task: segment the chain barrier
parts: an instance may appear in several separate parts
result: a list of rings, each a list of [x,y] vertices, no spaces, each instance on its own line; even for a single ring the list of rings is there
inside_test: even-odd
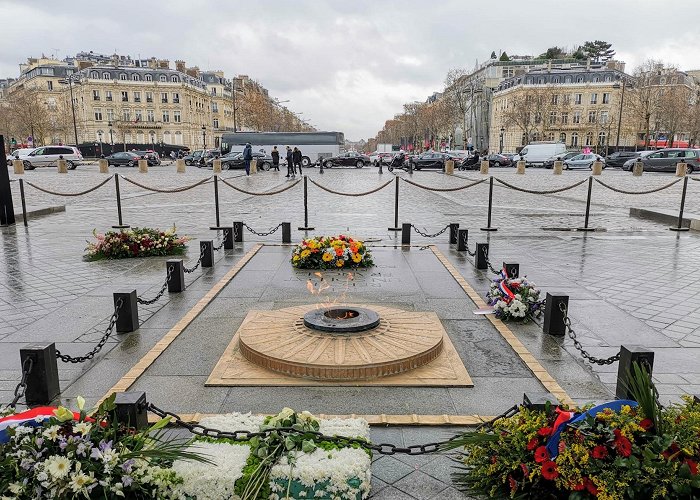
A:
[[[553,194],[569,190],[588,182],[587,178],[580,181],[571,185],[566,187],[549,190],[532,190],[518,187],[514,185],[495,177],[494,178],[495,181],[513,190],[514,190],[530,194]]]
[[[25,181],[27,185],[28,185],[38,190],[51,195],[67,197],[75,197],[84,195],[89,193],[98,189],[104,185],[112,179],[113,175],[111,175],[105,179],[105,180],[93,187],[89,189],[80,192],[74,193],[65,193],[53,191],[39,186],[29,181]]]
[[[513,416],[520,412],[520,405],[515,404],[504,412],[490,420],[481,424],[477,428],[477,430],[481,430],[485,427],[492,427],[495,422],[499,420]]]
[[[379,191],[391,184],[393,181],[393,179],[390,180],[381,185],[376,188],[369,191],[358,193],[346,193],[333,190],[322,185],[318,183],[311,178],[309,178],[309,182],[310,182],[321,189],[329,193],[342,196],[357,197],[369,195]]]
[[[493,273],[497,275],[501,275],[501,271],[499,269],[498,271],[493,267],[488,258],[488,252],[487,247],[482,247],[482,253],[485,259],[488,269]]]
[[[213,250],[216,251],[220,251],[223,247],[227,238],[229,231],[228,229],[224,230],[224,231],[221,243],[217,246],[213,247]]]
[[[249,226],[245,223],[243,223],[243,227],[244,227],[250,232],[258,236],[268,236],[274,233],[280,228],[281,228],[283,224],[281,223],[267,232],[258,232],[254,230]]]
[[[443,188],[431,187],[420,184],[403,177],[402,176],[402,180],[407,183],[425,190],[439,192],[448,192],[457,191],[469,188],[487,181],[486,179],[479,180],[467,185],[458,187],[450,188]]]
[[[26,381],[28,376],[32,371],[34,360],[30,357],[26,357],[22,365],[22,376],[20,381],[15,388],[13,400],[7,405],[3,409],[3,411],[9,409],[14,409],[21,398],[24,397],[27,385]]]
[[[638,195],[649,194],[663,190],[668,188],[681,181],[683,178],[679,178],[661,187],[649,190],[641,191],[628,191],[613,187],[594,177],[594,180],[603,186],[615,192],[623,194],[634,195]]]
[[[183,269],[184,273],[192,273],[197,270],[199,266],[200,266],[204,256],[205,250],[206,249],[202,248],[198,259],[196,263],[192,268],[188,268],[183,265]]]
[[[158,301],[162,297],[165,292],[172,277],[172,273],[175,267],[171,265],[172,266],[168,266],[167,275],[166,279],[161,288],[154,298],[150,300],[142,299],[141,297],[137,297],[138,304],[145,305],[150,305]]]
[[[609,365],[620,360],[620,352],[608,358],[598,358],[591,355],[584,349],[579,341],[578,341],[576,333],[571,326],[571,322],[568,313],[567,306],[562,302],[559,307],[564,316],[564,322],[568,335],[572,339],[574,346],[580,353],[583,358],[594,364],[601,365]]]
[[[194,188],[211,180],[213,176],[208,177],[197,182],[196,183],[178,188],[154,188],[140,183],[125,176],[120,175],[121,178],[132,184],[149,191],[161,193],[174,193],[183,192]]]
[[[423,237],[430,238],[434,238],[441,235],[442,234],[448,229],[449,229],[450,225],[446,226],[436,233],[432,234],[428,234],[419,230],[415,225],[411,224],[411,226],[416,233]]]
[[[62,361],[68,363],[81,363],[92,359],[103,347],[113,332],[114,328],[119,316],[119,312],[124,302],[122,298],[119,298],[115,307],[115,309],[110,319],[109,324],[98,344],[89,352],[83,356],[73,357],[62,353],[56,348],[56,357]]]
[[[255,196],[268,196],[278,194],[288,190],[292,188],[298,184],[302,180],[301,178],[291,183],[280,189],[272,191],[260,192],[253,192],[242,189],[235,186],[228,182],[224,179],[220,178],[221,182],[233,189],[242,193]]]

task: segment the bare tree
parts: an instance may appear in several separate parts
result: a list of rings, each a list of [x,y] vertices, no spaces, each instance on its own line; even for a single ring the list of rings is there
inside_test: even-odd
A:
[[[444,94],[447,104],[448,111],[452,117],[457,119],[457,122],[462,124],[463,142],[466,146],[467,129],[466,131],[466,116],[470,109],[471,103],[473,96],[473,89],[467,80],[468,71],[460,68],[453,68],[448,71],[445,81],[445,89]]]
[[[673,147],[675,135],[686,127],[688,123],[691,95],[691,90],[683,84],[676,84],[659,90],[659,109],[657,115],[660,125],[668,138],[668,147]]]
[[[644,147],[648,150],[652,116],[659,112],[660,108],[660,99],[658,81],[659,72],[664,68],[661,62],[649,59],[636,68],[634,72],[634,85],[630,88],[625,107],[630,110],[630,114],[637,125],[638,132],[643,133],[645,143]]]

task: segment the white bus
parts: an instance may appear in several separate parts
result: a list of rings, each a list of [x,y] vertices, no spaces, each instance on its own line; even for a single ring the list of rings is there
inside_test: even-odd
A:
[[[221,142],[221,153],[225,154],[231,151],[242,151],[246,143],[250,143],[253,151],[271,154],[273,146],[277,146],[282,161],[286,156],[286,146],[297,147],[302,153],[302,165],[306,167],[312,164],[320,163],[320,159],[336,156],[343,152],[345,142],[343,133],[339,132],[238,132],[222,134]]]

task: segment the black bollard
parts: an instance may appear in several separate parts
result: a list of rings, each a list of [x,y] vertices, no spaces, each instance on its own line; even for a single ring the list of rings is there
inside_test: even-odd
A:
[[[132,290],[130,291],[126,291],[113,293],[113,298],[115,309],[119,300],[122,299],[122,304],[118,312],[118,317],[116,323],[116,331],[119,333],[125,333],[132,332],[139,328],[138,308],[137,295],[136,290]]]
[[[324,160],[322,156],[320,159],[320,162],[319,173],[322,174],[324,173]]]
[[[491,226],[492,212],[493,188],[493,176],[490,176],[489,183],[488,211],[487,218],[487,226],[479,229],[483,231],[497,231],[497,228]]]
[[[552,394],[548,392],[529,392],[523,394],[523,406],[529,409],[537,411],[545,411],[548,407],[553,408],[559,405],[558,399]]]
[[[618,366],[618,371],[616,389],[616,397],[619,399],[635,399],[629,390],[628,383],[629,377],[632,373],[632,364],[636,362],[640,364],[650,375],[652,374],[654,359],[654,352],[638,346],[626,346],[622,345],[620,351],[620,358]]]
[[[15,216],[8,169],[3,166],[0,170],[0,226],[6,226],[15,224]],[[5,145],[4,136],[0,134],[0,146],[4,155],[5,149]]]
[[[29,344],[20,349],[20,359],[23,369],[28,369],[31,362],[31,369],[26,379],[27,388],[26,386],[25,396],[27,405],[48,405],[60,392],[55,343],[38,343],[34,344]]]
[[[238,221],[234,221],[232,229],[233,233],[233,241],[236,243],[241,243],[244,241],[243,238],[243,230],[244,232],[243,222]]]
[[[309,226],[308,219],[308,181],[307,176],[304,176],[304,227],[298,227],[298,230],[308,231],[310,230],[314,230],[314,227]]]
[[[589,228],[589,222],[590,208],[592,191],[593,177],[589,177],[588,191],[586,205],[585,219],[584,223],[584,227],[578,228],[577,227],[577,231],[594,231],[594,228]]]
[[[115,402],[115,414],[117,422],[139,431],[138,430],[148,427],[148,418],[147,411],[148,407],[145,392],[139,391],[123,392],[116,393]]]
[[[200,251],[203,255],[202,256],[201,267],[204,268],[214,267],[213,244],[213,240],[201,240],[200,243]]]
[[[182,259],[171,259],[166,261],[166,273],[172,266],[172,270],[170,273],[170,280],[168,281],[167,288],[169,293],[178,293],[184,291],[186,286],[184,276],[184,267]]]
[[[400,231],[401,227],[398,226],[399,212],[399,178],[397,175],[395,178],[396,183],[395,186],[395,214],[394,223],[395,223],[394,227],[387,228],[392,231]]]
[[[564,321],[564,313],[561,309],[562,302],[568,309],[569,296],[561,293],[554,293],[554,294],[547,292],[545,303],[545,307],[543,325],[543,333],[555,336],[564,336],[566,333],[566,329]]]
[[[670,227],[669,229],[673,231],[689,231],[690,227],[683,227],[683,219],[684,207],[688,182],[688,178],[687,174],[684,178],[682,192],[681,201],[678,218],[677,227]]]
[[[457,246],[458,244],[457,250],[460,251],[467,251],[468,247],[468,230],[466,229],[458,229],[458,237]]]
[[[23,217],[23,223],[26,228],[28,226],[27,215],[25,196],[24,185],[23,180],[21,177],[19,180],[20,193]]]
[[[116,197],[118,216],[118,225],[113,225],[112,228],[121,229],[131,227],[128,225],[123,224],[122,212],[120,191],[119,178],[119,174],[114,174],[115,183]]]
[[[283,222],[281,227],[282,231],[282,243],[291,243],[291,223],[287,222]]]
[[[449,244],[457,244],[458,240],[459,223],[451,223],[449,229]]]
[[[487,262],[488,258],[489,243],[476,243],[476,249],[475,264],[476,268],[480,270],[484,270],[488,268]]]
[[[517,263],[509,263],[503,262],[503,266],[502,269],[505,269],[507,274],[509,278],[518,278],[519,276],[519,264]]]
[[[219,200],[218,179],[218,175],[214,175],[214,194],[215,208],[215,212],[216,226],[210,226],[210,229],[214,230],[218,230],[223,229],[220,225],[220,209]]]
[[[224,232],[224,248],[225,250],[229,250],[234,248],[234,234],[233,227],[225,227],[223,228]]]
[[[411,233],[412,225],[409,223],[403,223],[402,226],[401,244],[404,245],[410,245],[411,243]]]
[[[383,163],[381,157],[380,157],[378,162],[379,170],[378,172],[380,175],[383,174]]]

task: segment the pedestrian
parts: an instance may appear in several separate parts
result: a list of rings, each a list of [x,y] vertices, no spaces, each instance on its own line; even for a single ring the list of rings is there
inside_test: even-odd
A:
[[[252,147],[250,143],[246,143],[246,144],[243,151],[243,159],[245,163],[246,176],[250,176],[250,167],[251,161],[253,158],[252,151]]]
[[[273,169],[277,171],[279,171],[279,152],[277,148],[277,146],[274,146],[272,151],[271,153],[273,164]]]
[[[293,154],[293,166],[295,174],[298,166],[300,176],[301,174],[302,176],[302,152],[296,147],[294,147]]]
[[[286,146],[286,151],[287,169],[288,171],[286,177],[294,177],[293,151],[292,150],[290,146]]]

